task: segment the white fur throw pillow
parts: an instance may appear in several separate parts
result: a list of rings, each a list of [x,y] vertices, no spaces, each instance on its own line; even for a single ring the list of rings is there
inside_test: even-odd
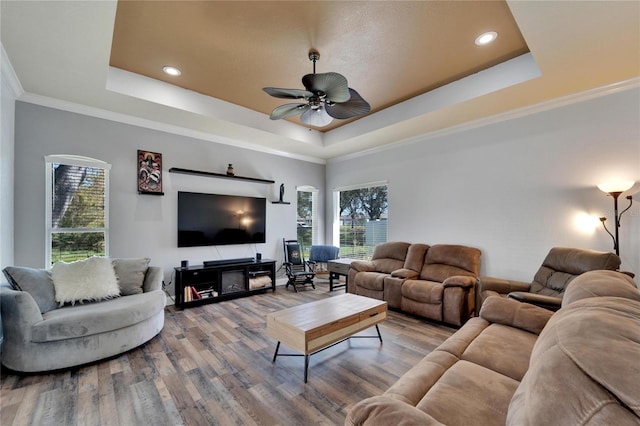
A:
[[[72,305],[76,302],[95,301],[116,297],[120,295],[120,291],[116,275],[110,258],[94,257],[87,259],[70,263],[60,262],[56,262],[51,270],[51,276],[55,290],[55,299],[61,306],[65,303],[71,303]]]

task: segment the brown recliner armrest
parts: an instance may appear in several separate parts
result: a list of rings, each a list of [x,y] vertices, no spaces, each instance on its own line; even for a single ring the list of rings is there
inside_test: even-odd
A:
[[[503,279],[491,277],[482,276],[478,278],[478,291],[483,291],[487,290],[494,291],[500,294],[507,294],[513,292],[527,292],[530,288],[530,283],[527,283],[519,281]]]
[[[372,262],[368,261],[352,261],[349,267],[359,272],[371,272],[376,271],[375,266]]]
[[[554,313],[549,310],[532,305],[500,297],[489,297],[484,302],[480,311],[479,316],[487,321],[517,328],[537,334],[539,334]]]
[[[509,299],[516,300],[520,302],[527,303],[547,309],[554,311],[556,311],[561,308],[562,299],[557,297],[525,292],[510,292],[507,297]]]
[[[368,425],[413,425],[436,426],[445,426],[425,412],[412,405],[400,400],[384,395],[379,395],[362,400],[351,408],[345,420],[345,426]]]
[[[453,276],[446,278],[443,282],[443,287],[447,288],[448,287],[463,287],[467,288],[472,287],[476,284],[476,277],[466,276],[462,276]]]
[[[414,279],[418,278],[419,275],[417,271],[412,270],[412,269],[411,269],[404,268],[393,271],[391,274],[392,277],[408,279]]]

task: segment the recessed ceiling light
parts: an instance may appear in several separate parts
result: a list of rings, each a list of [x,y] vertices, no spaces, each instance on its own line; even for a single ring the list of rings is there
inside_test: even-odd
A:
[[[478,45],[485,45],[490,43],[494,41],[497,37],[497,33],[492,31],[490,32],[486,32],[478,36],[475,40],[475,44]]]
[[[164,68],[163,66],[163,71],[167,74],[173,76],[177,76],[181,75],[181,71],[177,68],[170,66],[165,66]]]

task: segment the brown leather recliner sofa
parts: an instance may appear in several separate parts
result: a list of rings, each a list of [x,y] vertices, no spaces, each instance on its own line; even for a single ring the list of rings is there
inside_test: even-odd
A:
[[[459,245],[440,244],[431,246],[424,244],[412,244],[405,242],[389,242],[376,245],[371,261],[355,261],[351,263],[348,282],[347,292],[387,301],[388,307],[434,320],[460,326],[469,319],[474,310],[476,281],[479,274],[481,253],[480,249]]]
[[[575,248],[553,247],[543,261],[541,266],[536,273],[531,283],[483,276],[478,277],[476,309],[479,311],[484,300],[491,296],[502,296],[543,307],[554,311],[560,308],[563,294],[567,286],[574,278],[583,273],[594,270],[617,270],[622,262],[614,253]]]
[[[640,292],[630,276],[614,271],[591,271],[574,278],[565,292],[561,309],[555,312],[529,304],[494,296],[485,300],[478,317],[474,317],[441,345],[430,353],[406,373],[382,395],[368,398],[352,406],[345,421],[345,425],[515,425],[640,425],[640,385],[638,379],[638,355],[640,351]]]

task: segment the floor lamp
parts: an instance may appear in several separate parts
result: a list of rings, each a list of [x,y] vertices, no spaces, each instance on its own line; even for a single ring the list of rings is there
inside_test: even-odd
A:
[[[600,217],[599,219],[602,223],[604,228],[613,239],[615,252],[619,257],[619,236],[620,218],[625,212],[631,208],[632,202],[632,196],[628,196],[625,198],[629,200],[629,206],[618,214],[618,197],[624,192],[631,188],[636,183],[633,181],[618,181],[616,182],[612,182],[600,184],[597,187],[602,191],[613,197],[614,203],[615,237],[605,225],[606,217]]]

